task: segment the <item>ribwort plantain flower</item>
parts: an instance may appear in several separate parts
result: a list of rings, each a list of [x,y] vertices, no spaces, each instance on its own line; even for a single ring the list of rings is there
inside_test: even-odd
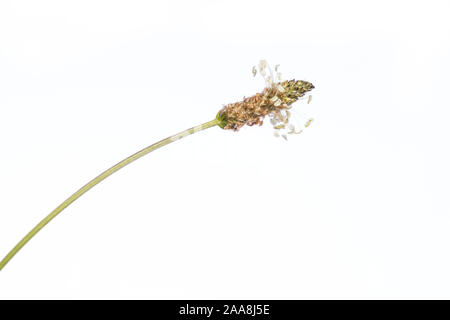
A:
[[[262,92],[238,102],[225,105],[217,114],[215,119],[183,131],[146,147],[109,168],[83,186],[63,202],[35,226],[0,262],[0,271],[28,241],[61,212],[82,195],[99,183],[114,173],[132,162],[157,149],[175,141],[199,131],[218,126],[226,130],[238,130],[244,126],[262,125],[266,115],[275,129],[275,135],[287,139],[287,134],[299,134],[303,129],[297,129],[291,122],[291,105],[304,96],[315,87],[311,83],[300,80],[293,80],[281,81],[281,75],[278,71],[278,64],[275,68],[275,77],[272,69],[268,66],[266,60],[261,60],[257,68],[253,67],[252,71],[254,76],[259,72],[267,84]],[[302,123],[303,128],[308,126],[313,119],[308,119]],[[312,97],[308,97],[308,104]]]
[[[237,131],[244,126],[262,125],[265,117],[268,116],[275,130],[275,136],[282,136],[286,138],[286,134],[299,134],[303,129],[297,130],[294,124],[290,122],[292,104],[304,96],[315,87],[307,81],[297,80],[293,80],[281,81],[281,75],[278,71],[279,65],[275,66],[276,78],[274,77],[272,69],[268,66],[266,60],[261,60],[258,67],[260,75],[265,79],[266,86],[262,92],[250,97],[244,98],[242,101],[228,104],[221,109],[217,115],[217,119],[220,121],[219,126],[224,129]],[[312,119],[305,120],[303,126],[306,127],[311,123]],[[255,66],[252,71],[254,77],[258,72]],[[309,104],[311,96],[309,96],[308,102]]]

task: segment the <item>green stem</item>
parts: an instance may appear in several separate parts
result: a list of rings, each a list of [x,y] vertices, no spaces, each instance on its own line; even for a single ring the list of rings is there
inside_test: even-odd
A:
[[[116,164],[102,173],[82,187],[63,202],[30,231],[4,258],[0,263],[0,270],[2,270],[5,266],[28,241],[34,236],[46,225],[62,211],[86,192],[103,180],[122,168],[134,161],[159,148],[184,137],[205,129],[218,125],[221,120],[216,119],[191,128],[169,137],[147,147],[141,150]]]

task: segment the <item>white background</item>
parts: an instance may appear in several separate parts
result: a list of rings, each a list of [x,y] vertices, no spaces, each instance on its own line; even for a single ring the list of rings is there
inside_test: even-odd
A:
[[[311,105],[299,101],[294,108],[315,116],[315,122],[303,133],[286,141],[273,137],[270,125],[229,132],[216,127],[186,138],[140,159],[94,188],[49,224],[0,272],[0,298],[252,298],[256,299],[371,298],[450,298],[449,112],[450,48],[450,3],[443,1],[202,1],[1,1],[0,8],[0,253],[2,257],[41,219],[84,183],[126,156],[164,137],[213,118],[221,106],[263,90],[264,80],[251,77],[251,69],[261,58],[280,66],[284,78],[306,79],[316,85]]]

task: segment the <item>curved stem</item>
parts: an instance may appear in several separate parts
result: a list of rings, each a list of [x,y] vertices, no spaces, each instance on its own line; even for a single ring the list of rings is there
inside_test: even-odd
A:
[[[172,142],[194,133],[214,126],[219,124],[219,120],[215,119],[205,123],[191,128],[169,137],[147,147],[141,150],[116,164],[102,173],[82,187],[68,198],[62,203],[40,222],[15,246],[3,259],[0,263],[0,270],[2,270],[5,266],[26,243],[54,218],[62,211],[86,192],[103,180],[122,168],[134,161],[155,150]]]

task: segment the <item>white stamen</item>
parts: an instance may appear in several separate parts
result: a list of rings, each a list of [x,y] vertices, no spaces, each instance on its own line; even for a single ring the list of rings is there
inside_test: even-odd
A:
[[[267,67],[267,61],[265,60],[260,60],[259,65],[259,70],[261,75],[265,78],[266,74],[265,68]]]
[[[286,91],[280,83],[278,86],[278,91],[282,93],[284,93]]]
[[[313,118],[309,118],[311,119],[308,119],[304,126],[305,126],[306,129],[311,123],[312,123],[314,119]]]

